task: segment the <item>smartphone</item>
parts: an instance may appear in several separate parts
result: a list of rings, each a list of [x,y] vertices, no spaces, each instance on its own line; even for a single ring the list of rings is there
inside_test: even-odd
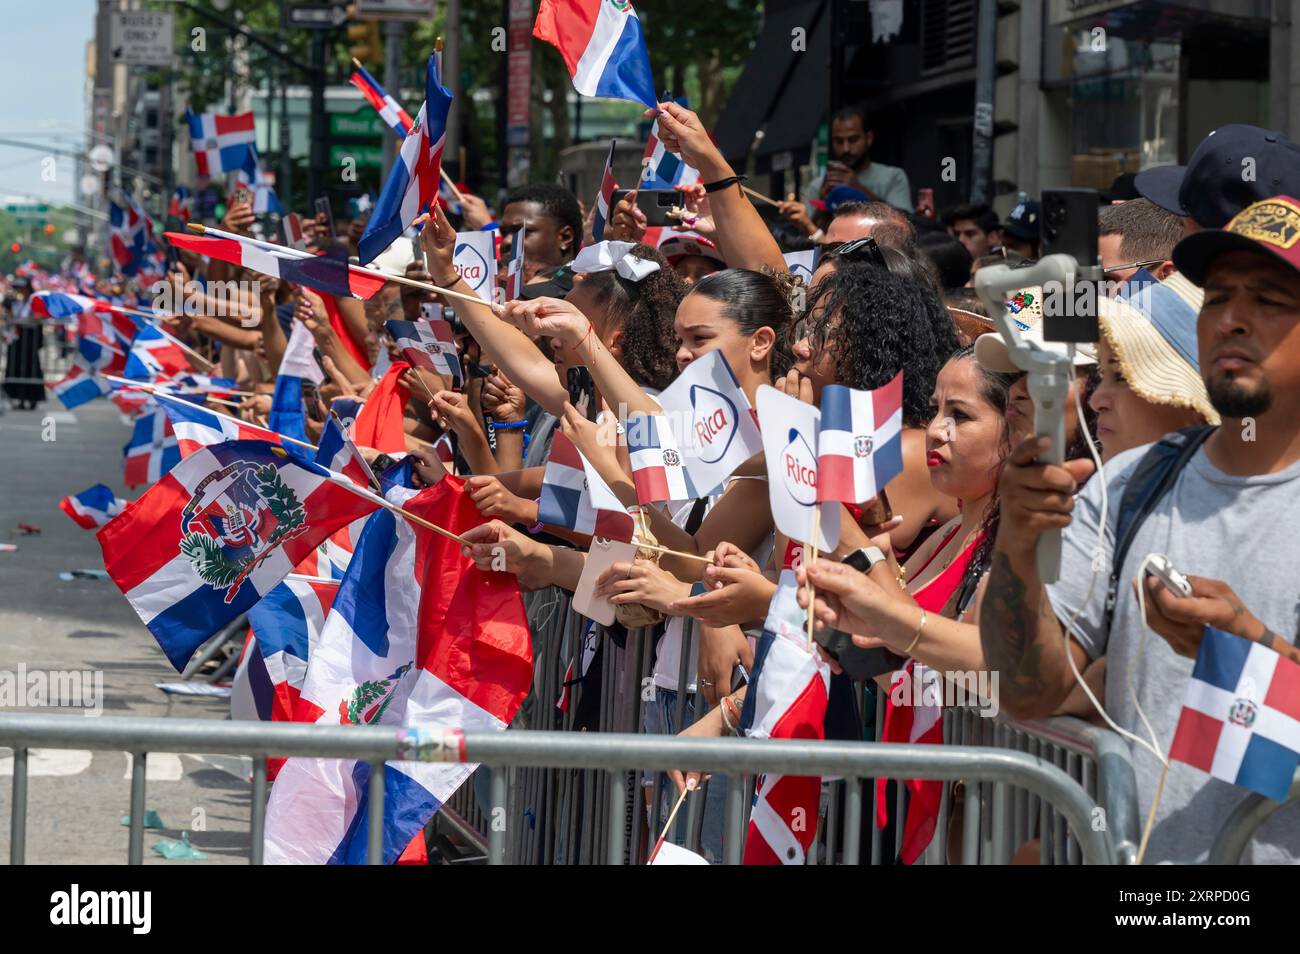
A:
[[[681,193],[674,189],[637,189],[636,205],[645,215],[648,226],[661,226],[676,224],[679,220],[669,217],[668,213],[675,208],[682,209],[683,202]],[[611,199],[611,209],[627,196],[631,190],[616,190]]]
[[[589,370],[585,367],[577,367],[568,369],[567,376],[567,386],[569,401],[583,416],[590,420],[595,420],[594,381]]]
[[[850,634],[836,629],[823,627],[814,630],[814,640],[830,655],[835,658],[848,676],[855,681],[863,681],[901,668],[905,661],[903,657],[887,649],[882,648],[864,649],[853,644]]]
[[[866,526],[883,524],[894,518],[886,491],[882,488],[873,502],[863,509],[860,524]]]
[[[1165,554],[1153,554],[1146,563],[1146,573],[1155,577],[1164,585],[1177,595],[1185,598],[1193,596],[1192,586],[1186,576],[1176,569]]]
[[[1099,203],[1097,190],[1077,188],[1045,189],[1042,195],[1040,223],[1041,235],[1041,255],[1065,254],[1074,258],[1080,268],[1090,268],[1097,265],[1099,233],[1098,211]],[[1057,309],[1045,308],[1042,327],[1044,340],[1064,342],[1089,343],[1098,341],[1100,332],[1094,304],[1100,289],[1093,289],[1094,295],[1082,295],[1078,290],[1066,289],[1066,296],[1074,306],[1066,308],[1064,315],[1054,313]],[[1076,277],[1076,284],[1081,285],[1090,279]]]
[[[615,619],[615,607],[605,598],[596,598],[592,596],[596,580],[611,565],[618,562],[633,562],[637,549],[636,545],[597,537],[593,539],[571,605],[574,610],[592,620],[606,626],[612,625]]]
[[[244,186],[240,186],[235,190],[234,197],[234,202],[239,203],[243,203],[251,205],[253,201],[253,196],[250,190]]]
[[[327,230],[327,234],[331,237],[336,236],[335,222],[329,197],[317,197],[314,201],[314,206],[318,216],[324,214]]]

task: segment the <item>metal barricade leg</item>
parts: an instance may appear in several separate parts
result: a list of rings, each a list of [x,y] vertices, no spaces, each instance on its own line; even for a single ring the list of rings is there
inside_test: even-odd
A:
[[[724,854],[724,863],[728,865],[737,865],[741,863],[744,837],[743,817],[746,780],[743,775],[728,776],[725,797]]]
[[[250,864],[260,866],[263,862],[264,836],[264,826],[266,806],[267,768],[266,758],[262,756],[253,758],[252,777],[250,831]]]
[[[132,773],[129,820],[128,865],[140,865],[143,861],[143,817],[144,813],[147,753],[137,752],[132,754]]]
[[[859,865],[861,834],[861,822],[863,810],[862,787],[863,783],[861,778],[847,778],[844,783],[846,792],[844,804],[845,808],[844,828],[843,861],[845,865]]]
[[[384,806],[385,792],[385,762],[370,762],[370,771],[368,801],[368,826],[367,865],[381,865],[383,861]]]
[[[624,865],[624,857],[622,833],[625,803],[624,774],[621,770],[607,772],[608,798],[608,814],[607,823],[608,831],[606,860],[609,865]]]
[[[507,795],[507,766],[492,766],[491,771],[491,806],[490,817],[488,821],[489,865],[499,865],[504,863],[506,833],[501,823],[506,809]]]
[[[25,847],[28,771],[28,749],[24,747],[15,747],[13,751],[13,779],[12,786],[10,864],[16,866],[25,864]]]
[[[978,782],[967,780],[965,787],[965,797],[963,821],[962,854],[962,865],[970,865],[979,864],[980,838],[980,819],[982,808],[980,786]]]

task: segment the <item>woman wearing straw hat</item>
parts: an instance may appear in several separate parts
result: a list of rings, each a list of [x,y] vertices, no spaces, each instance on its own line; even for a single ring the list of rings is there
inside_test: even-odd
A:
[[[1197,310],[1168,284],[1154,282],[1137,287],[1127,298],[1099,301],[1099,322],[1102,333],[1098,348],[1099,381],[1088,403],[1097,414],[1096,431],[1104,463],[1121,452],[1159,440],[1166,433],[1203,423],[1218,425],[1221,419],[1210,403],[1199,369],[1196,333]]]

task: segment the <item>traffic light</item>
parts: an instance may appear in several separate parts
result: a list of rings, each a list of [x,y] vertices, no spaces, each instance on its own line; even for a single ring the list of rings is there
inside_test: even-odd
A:
[[[10,245],[10,250],[12,254],[17,255],[21,253],[22,247],[19,242],[15,242]]]
[[[48,236],[53,236],[56,230],[56,226],[52,223],[47,223],[44,227],[44,234]]]
[[[349,52],[352,57],[363,64],[382,65],[383,53],[379,24],[375,21],[356,21],[357,9],[353,3],[346,8],[350,21],[347,27],[347,36],[349,44]]]

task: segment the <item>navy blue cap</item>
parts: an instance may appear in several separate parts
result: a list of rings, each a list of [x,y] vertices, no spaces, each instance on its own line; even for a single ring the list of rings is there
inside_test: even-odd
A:
[[[826,211],[832,215],[836,213],[838,207],[850,202],[866,202],[871,200],[865,192],[847,185],[840,185],[830,189],[825,198]]]
[[[1214,130],[1200,143],[1190,159],[1179,192],[1179,200],[1188,215],[1204,228],[1222,228],[1243,209],[1257,202],[1279,195],[1300,196],[1300,147],[1281,132],[1244,124],[1229,124]]]
[[[1187,167],[1178,165],[1156,166],[1138,173],[1134,179],[1134,187],[1140,196],[1149,200],[1163,209],[1181,217],[1186,217],[1189,213],[1183,208],[1179,195],[1185,175]]]
[[[1041,235],[1040,222],[1040,205],[1036,200],[1026,199],[1017,204],[1008,216],[1002,227],[1003,232],[1023,241],[1038,241]]]

